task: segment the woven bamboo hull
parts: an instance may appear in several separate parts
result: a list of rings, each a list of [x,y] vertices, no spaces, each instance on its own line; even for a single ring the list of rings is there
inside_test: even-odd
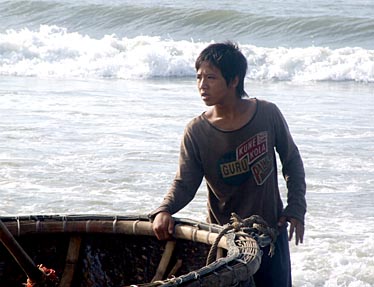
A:
[[[102,287],[111,286],[116,287],[131,286],[233,286],[238,283],[248,281],[259,267],[261,260],[261,252],[255,240],[246,243],[246,253],[250,248],[251,258],[244,260],[240,250],[235,247],[235,238],[225,236],[220,240],[218,253],[222,254],[222,258],[205,267],[207,255],[211,246],[223,228],[217,225],[211,225],[191,220],[176,218],[175,240],[170,242],[160,241],[156,239],[151,228],[151,224],[145,216],[128,216],[124,217],[108,216],[29,216],[25,217],[6,217],[0,218],[33,261],[37,264],[41,264],[55,270],[59,278],[60,286],[89,287],[93,286]],[[22,286],[26,281],[26,276],[15,260],[4,247],[0,244],[0,286]],[[165,281],[168,277],[175,279]]]

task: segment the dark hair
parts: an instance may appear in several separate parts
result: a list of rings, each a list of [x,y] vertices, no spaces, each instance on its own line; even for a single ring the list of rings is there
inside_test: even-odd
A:
[[[208,62],[213,65],[220,70],[228,85],[238,76],[239,80],[238,85],[236,88],[236,92],[237,96],[241,98],[247,96],[247,94],[244,89],[244,80],[247,70],[247,61],[246,59],[239,49],[237,44],[227,41],[228,42],[211,44],[202,51],[196,60],[195,65],[195,69],[198,70],[203,62]]]

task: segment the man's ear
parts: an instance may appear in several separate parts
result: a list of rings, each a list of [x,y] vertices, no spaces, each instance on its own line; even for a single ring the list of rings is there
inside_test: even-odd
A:
[[[238,87],[239,81],[239,76],[237,76],[231,81],[229,86],[235,88],[236,90],[237,85]]]

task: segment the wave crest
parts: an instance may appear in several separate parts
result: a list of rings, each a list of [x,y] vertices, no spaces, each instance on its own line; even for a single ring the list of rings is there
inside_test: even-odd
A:
[[[68,32],[67,29],[56,26],[42,25],[38,31],[32,31],[28,29],[17,30],[9,30],[0,35],[0,74],[4,76],[13,76],[95,78],[144,79],[159,77],[195,77],[194,61],[201,50],[210,43],[205,42],[179,41],[159,37],[139,36],[132,38],[119,38],[114,35],[106,35],[99,40],[76,32]],[[343,81],[374,82],[374,50],[369,50],[357,47],[347,47],[339,49],[332,49],[325,47],[287,48],[283,47],[271,48],[248,45],[241,45],[242,50],[248,61],[248,78],[256,80],[307,81]]]

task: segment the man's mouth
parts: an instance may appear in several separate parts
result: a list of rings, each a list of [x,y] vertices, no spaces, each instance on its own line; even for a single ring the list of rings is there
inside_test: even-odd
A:
[[[201,92],[201,96],[203,99],[209,97],[209,95],[208,94],[203,92],[202,94]]]

